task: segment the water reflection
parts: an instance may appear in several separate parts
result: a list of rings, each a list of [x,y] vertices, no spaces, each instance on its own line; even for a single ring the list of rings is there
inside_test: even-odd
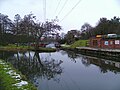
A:
[[[101,73],[106,73],[110,71],[115,73],[115,74],[119,72],[120,72],[120,62],[112,61],[110,60],[100,59],[93,57],[89,57],[87,56],[82,58],[84,59],[82,60],[84,65],[89,66],[91,64],[95,64],[93,65],[99,66]]]
[[[57,60],[57,61],[51,58],[52,59],[47,59],[46,57],[46,60],[42,61],[40,57],[39,52],[20,52],[16,53],[12,52],[13,53],[8,52],[10,53],[6,52],[2,52],[1,54],[0,52],[1,57],[0,58],[1,58],[7,61],[8,62],[12,63],[13,66],[20,71],[30,80],[36,82],[36,80],[38,77],[43,78],[47,78],[49,80],[53,78],[55,79],[53,80],[59,81],[59,78],[56,78],[56,76],[62,73],[62,69],[63,69],[60,65],[64,62],[61,60]],[[39,83],[36,83],[36,87],[37,85]],[[7,58],[4,58],[5,57]]]
[[[38,87],[38,90],[119,90],[120,88],[118,84],[120,83],[120,62],[112,60],[107,60],[93,57],[87,56],[82,55],[71,51],[62,51],[50,53],[28,52],[30,51],[26,52],[0,52],[0,58],[1,58],[13,64],[13,66],[23,73],[24,75]],[[105,79],[109,77],[109,80],[105,80]]]
[[[81,60],[82,64],[87,67],[88,67],[92,64],[98,66],[100,69],[101,73],[108,73],[106,72],[111,71],[115,73],[116,73],[120,72],[120,62],[116,61],[103,59],[94,57],[81,55],[76,53],[72,51],[63,51],[63,53],[62,51],[63,55],[67,54],[71,61],[75,62],[76,63],[77,62],[77,58],[82,57]]]
[[[67,55],[70,59],[72,61],[75,63],[76,63],[76,58],[80,57],[79,54],[75,53],[75,52],[68,50],[66,51],[61,51],[62,56],[63,55]]]

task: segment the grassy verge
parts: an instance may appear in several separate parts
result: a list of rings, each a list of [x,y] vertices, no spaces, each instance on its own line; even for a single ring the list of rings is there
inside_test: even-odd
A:
[[[25,76],[24,76],[19,72],[13,68],[10,64],[7,63],[2,60],[0,60],[0,90],[37,90],[31,83],[26,80]]]
[[[3,51],[24,51],[31,50],[35,51],[35,48],[30,46],[19,46],[13,45],[9,45],[7,46],[0,46],[0,50]],[[50,48],[38,47],[40,48],[36,50],[42,52],[53,52],[57,50],[54,48]]]
[[[0,46],[0,50],[7,51],[12,51],[21,50],[21,51],[25,50],[34,49],[32,47],[24,46],[20,46],[12,45],[8,45],[6,46]]]
[[[70,45],[65,45],[67,44],[62,45],[62,49],[73,49],[77,47],[86,47],[88,42],[88,40],[79,40]]]
[[[71,48],[82,47],[86,47],[88,42],[88,40],[79,40],[77,41],[70,46]]]
[[[70,45],[63,44],[62,46],[61,44],[61,49],[63,50],[67,50],[66,49],[68,50],[71,49]]]

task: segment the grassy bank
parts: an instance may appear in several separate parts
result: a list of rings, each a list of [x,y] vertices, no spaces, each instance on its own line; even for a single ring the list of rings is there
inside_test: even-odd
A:
[[[88,40],[79,40],[75,42],[71,45],[70,46],[71,48],[82,47],[86,47],[88,42]]]
[[[19,72],[13,68],[10,64],[7,63],[2,60],[0,60],[0,90],[38,90],[29,82],[28,82],[26,78],[24,77],[26,76],[24,76]]]
[[[77,47],[84,47],[88,46],[87,43],[88,45],[88,40],[79,40],[70,45],[65,45],[67,44],[62,45],[62,49],[75,49]]]
[[[11,45],[4,46],[0,46],[0,50],[5,51],[14,51],[19,50],[20,51],[24,51],[28,50],[33,49],[33,47],[23,46],[17,46],[13,44],[9,44]]]
[[[6,46],[0,46],[0,50],[3,51],[29,51],[27,50],[35,51],[35,48],[30,46],[20,46],[12,45],[8,45]],[[48,48],[40,47],[36,50],[42,52],[53,52],[57,50],[53,48]]]

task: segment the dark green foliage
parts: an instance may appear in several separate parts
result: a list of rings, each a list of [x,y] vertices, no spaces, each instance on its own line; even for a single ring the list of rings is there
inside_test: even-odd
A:
[[[65,44],[66,42],[66,40],[65,39],[61,39],[57,41],[61,44]]]
[[[99,35],[114,34],[120,34],[120,18],[118,17],[113,17],[113,19],[109,20],[106,18],[100,18],[100,19],[98,23],[95,27],[91,27],[88,23],[87,25],[85,24],[81,27],[82,33],[81,32],[82,39],[89,39],[91,37],[95,37],[93,36]]]
[[[29,46],[30,46],[30,43],[36,42],[37,46],[36,44],[37,47],[40,41],[41,43],[41,38],[42,36],[47,37],[47,35],[51,34],[52,35],[56,35],[57,37],[58,33],[57,30],[61,30],[61,26],[60,26],[54,22],[46,21],[45,23],[37,22],[36,20],[36,16],[35,16],[31,13],[27,15],[24,16],[24,18],[21,18],[19,14],[16,14],[14,18],[14,21],[12,21],[7,17],[9,16],[0,13],[0,45],[16,44],[17,44],[17,46],[20,44],[25,44]]]
[[[71,30],[70,32],[69,30],[65,37],[66,43],[67,44],[71,44],[75,42],[76,40],[80,39],[80,31],[76,30]]]
[[[106,34],[113,33],[120,34],[120,18],[114,17],[113,19],[109,20],[108,20],[105,18],[101,18],[98,25],[96,26],[96,30],[99,31],[95,34]]]

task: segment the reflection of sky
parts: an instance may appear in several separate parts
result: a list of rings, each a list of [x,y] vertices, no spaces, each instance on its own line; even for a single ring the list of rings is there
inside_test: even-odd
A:
[[[33,51],[29,52],[29,51],[24,54],[28,57],[29,57],[29,54],[32,58],[34,56],[35,52],[31,52]],[[18,52],[19,57],[23,56],[23,53]],[[14,54],[15,57],[17,57],[17,54]]]
[[[63,73],[59,76],[60,80],[59,83],[57,83],[53,80],[52,79],[50,80],[42,79],[41,81],[39,78],[40,83],[41,83],[39,87],[40,90],[119,90],[120,88],[119,84],[120,82],[120,74],[116,73],[118,74],[112,73],[114,72],[109,71],[105,73],[101,73],[101,71],[100,67],[93,64],[90,64],[90,65],[86,67],[81,60],[83,59],[84,60],[82,55],[81,55],[75,59],[76,61],[76,63],[73,63],[75,62],[70,60],[72,59],[68,57],[67,52],[66,55],[64,51],[64,54],[58,53],[60,52],[54,52],[56,53],[47,54],[43,53],[45,54],[39,54],[42,56],[46,55],[46,56],[50,58],[54,58],[56,60],[61,60],[64,62],[60,65],[65,69],[63,69]],[[87,59],[89,59],[88,57]]]
[[[78,6],[69,14],[69,16],[64,19],[63,22],[60,23],[63,27],[65,29],[64,33],[65,32],[71,29],[80,29],[81,25],[82,25],[86,22],[90,23],[91,25],[95,25],[101,17],[113,18],[113,16],[119,16],[120,14],[120,1],[118,0],[82,0]],[[0,9],[1,13],[6,14],[12,18],[13,20],[14,15],[19,13],[22,17],[27,14],[31,12],[31,11],[37,16],[40,21],[43,21],[44,17],[43,7],[44,0],[0,0]],[[54,19],[56,15],[58,15],[58,19],[61,21],[63,18],[72,8],[79,0],[68,0],[68,1],[65,6],[63,10],[61,12],[59,16],[58,14],[60,11],[65,2],[65,0],[61,0],[61,2],[57,10],[56,12],[56,10],[59,0],[46,0],[46,15],[47,19]]]

